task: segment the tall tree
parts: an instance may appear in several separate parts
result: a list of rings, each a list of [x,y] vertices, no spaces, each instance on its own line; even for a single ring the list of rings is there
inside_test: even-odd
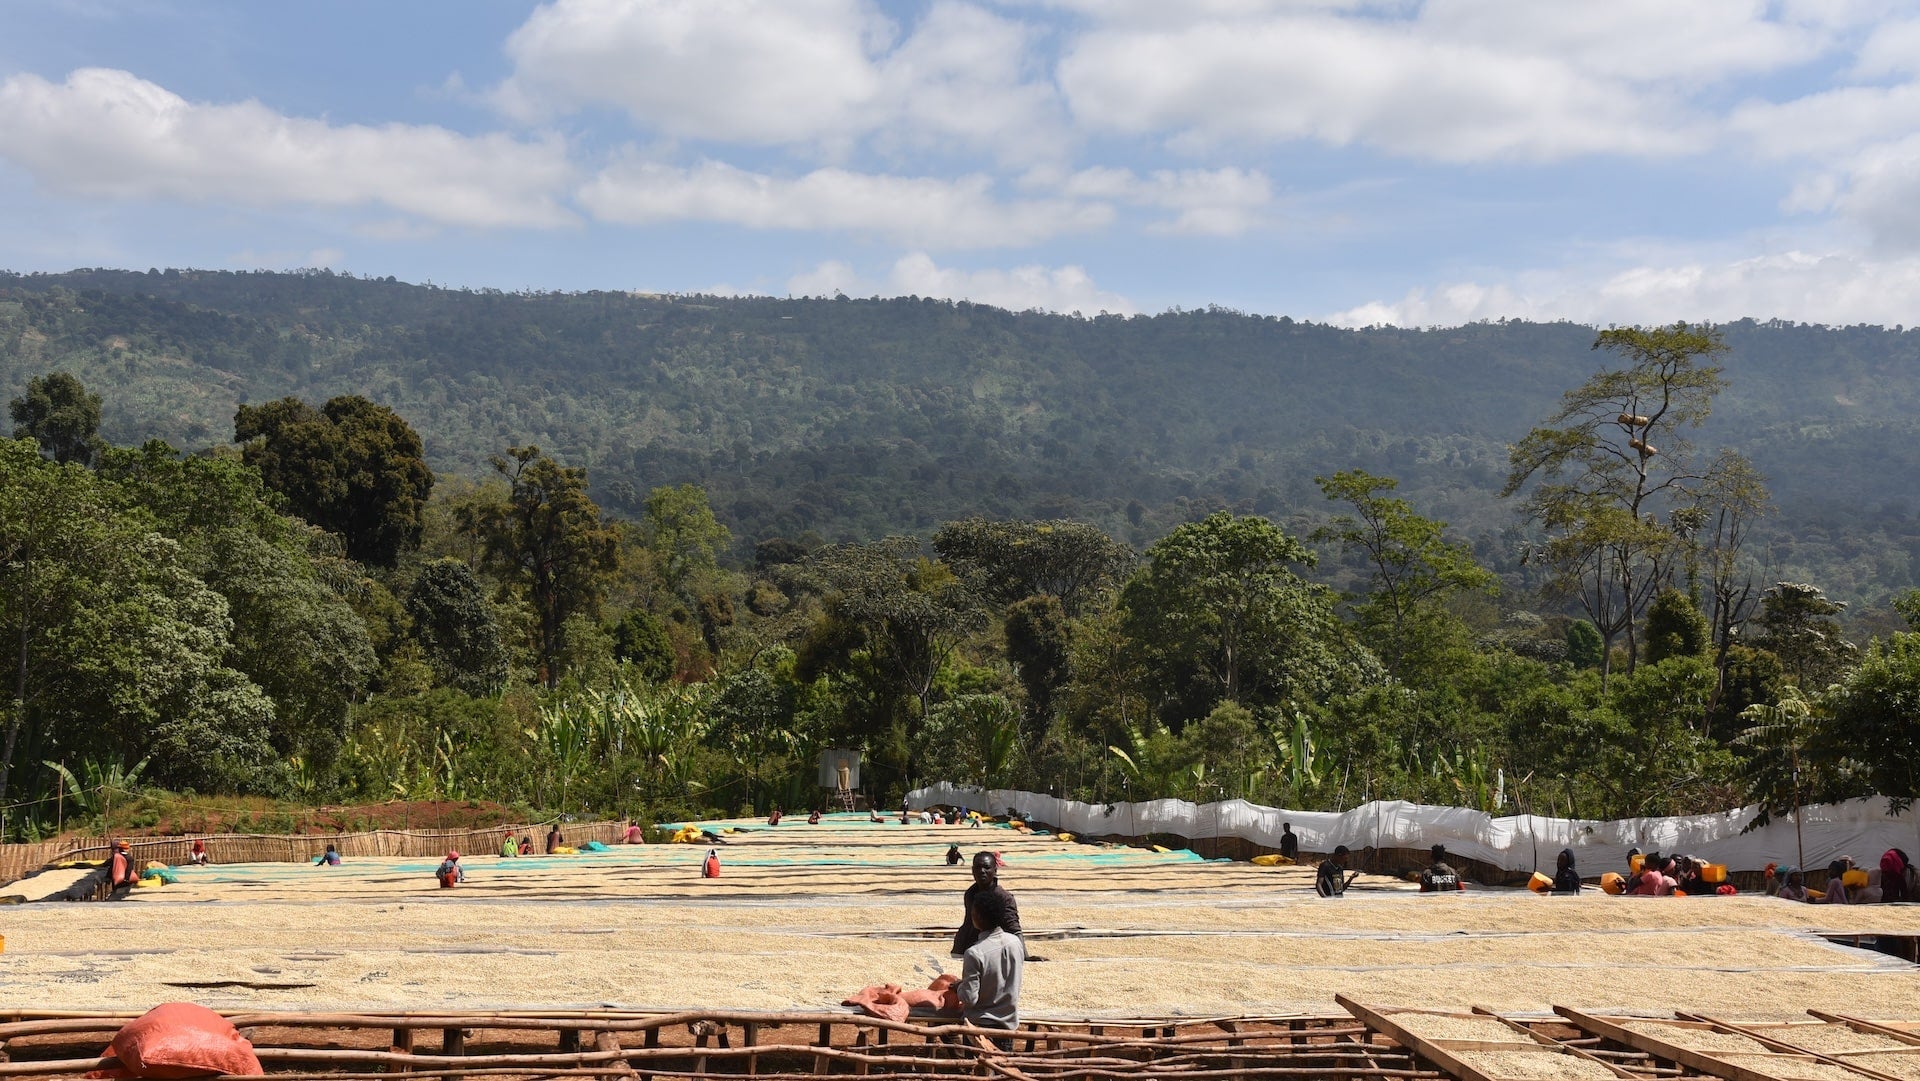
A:
[[[1337,515],[1313,534],[1316,541],[1335,540],[1350,552],[1363,552],[1371,565],[1370,589],[1359,613],[1363,625],[1373,631],[1372,639],[1382,644],[1381,657],[1396,676],[1404,676],[1403,664],[1418,617],[1459,591],[1495,591],[1498,579],[1475,562],[1467,545],[1445,539],[1446,523],[1422,517],[1404,500],[1390,495],[1399,482],[1354,469],[1315,479],[1328,499],[1348,503],[1354,513]]]
[[[152,759],[150,775],[166,783],[231,789],[258,780],[252,771],[266,760],[274,705],[245,676],[228,666],[230,618],[227,603],[186,567],[182,545],[155,532],[151,518],[127,502],[111,481],[77,467],[44,461],[28,441],[0,441],[0,628],[8,645],[9,695],[4,749],[0,749],[0,804],[14,785],[14,760],[94,761],[126,765],[146,756]]]
[[[1847,762],[1877,794],[1887,797],[1896,812],[1903,811],[1920,798],[1920,633],[1895,633],[1887,642],[1873,642],[1834,700],[1829,757]]]
[[[1754,524],[1773,510],[1765,480],[1746,457],[1731,451],[1723,451],[1709,471],[1693,514],[1702,525],[1688,544],[1699,549],[1698,562],[1703,564],[1708,599],[1707,614],[1714,644],[1717,685],[1709,717],[1718,712],[1726,695],[1731,653],[1737,631],[1752,615],[1758,603],[1753,570],[1745,546]]]
[[[1135,562],[1135,552],[1089,524],[1070,521],[997,521],[977,517],[946,523],[931,538],[936,553],[959,573],[977,579],[980,591],[989,599],[1005,605],[1036,595],[1054,595],[1069,618],[1077,617],[1096,593],[1116,583]]]
[[[1624,634],[1630,670],[1638,653],[1636,629],[1640,614],[1671,575],[1679,540],[1660,515],[1692,504],[1689,483],[1700,480],[1685,433],[1704,421],[1723,382],[1715,359],[1727,349],[1716,330],[1681,323],[1664,329],[1625,328],[1602,331],[1593,346],[1621,355],[1627,366],[1602,371],[1568,393],[1547,426],[1536,428],[1510,449],[1510,470],[1502,495],[1511,496],[1539,478],[1526,502],[1527,513],[1548,532],[1546,554],[1557,592],[1577,598],[1602,637],[1607,652],[1602,665],[1603,688],[1609,673],[1612,643]]]
[[[498,691],[507,678],[508,656],[501,639],[501,627],[488,604],[480,582],[464,562],[450,558],[433,561],[422,568],[406,594],[405,608],[412,621],[412,634],[420,644],[438,681],[472,695],[484,695]]]
[[[912,698],[912,707],[905,718],[905,742],[911,756],[919,741],[919,730],[932,706],[936,680],[968,634],[979,628],[984,619],[977,595],[943,563],[921,557],[918,540],[894,536],[872,544],[832,546],[813,553],[811,564],[829,589],[827,625],[854,632],[853,636],[840,635],[843,645],[864,649],[869,659],[886,677],[893,692]],[[917,760],[908,758],[908,773],[914,774]]]
[[[366,687],[376,663],[367,624],[353,605],[372,590],[361,566],[345,558],[336,536],[276,511],[257,473],[229,455],[180,456],[164,443],[153,441],[139,448],[109,450],[100,461],[100,473],[115,480],[127,504],[149,515],[159,533],[178,543],[181,563],[224,599],[231,623],[228,662],[266,692],[275,704],[270,739],[280,756],[324,763],[333,760],[346,733],[349,709]]]
[[[1067,618],[1057,598],[1043,594],[1020,600],[1009,607],[1003,624],[1008,659],[1014,666],[1027,697],[1024,732],[1026,744],[1030,748],[1038,744],[1045,735],[1053,714],[1053,698],[1069,676],[1071,637]]]
[[[101,417],[101,397],[87,391],[79,379],[66,372],[54,372],[30,380],[25,395],[10,401],[9,412],[16,425],[12,438],[36,440],[44,454],[59,463],[91,466],[101,445],[98,433]]]
[[[419,434],[392,409],[356,395],[331,398],[320,412],[291,396],[259,407],[241,405],[235,417],[235,441],[244,444],[245,460],[259,470],[268,486],[286,496],[292,510],[307,521],[344,537],[349,556],[371,566],[392,567],[402,553],[419,547],[424,512],[433,482]]]
[[[1196,685],[1204,692],[1202,701],[1184,703],[1196,716],[1206,714],[1222,698],[1246,705],[1317,701],[1338,688],[1361,682],[1378,667],[1371,655],[1352,641],[1335,614],[1332,591],[1302,578],[1294,568],[1314,566],[1312,551],[1264,518],[1216,512],[1202,521],[1181,526],[1147,550],[1147,564],[1122,588],[1119,603],[1125,634],[1145,652],[1167,698],[1179,698],[1187,685]]]
[[[1848,605],[1828,598],[1817,585],[1781,582],[1769,588],[1762,596],[1760,613],[1756,619],[1761,629],[1753,644],[1777,656],[1787,677],[1811,696],[1841,679],[1858,650],[1846,638],[1837,618]]]
[[[597,610],[619,558],[619,530],[604,520],[597,505],[588,497],[586,470],[562,466],[532,446],[511,448],[506,456],[493,456],[492,465],[511,485],[507,503],[490,508],[484,526],[489,561],[526,588],[537,619],[536,650],[547,686],[558,684],[563,625],[574,614],[593,615]]]
[[[718,553],[730,543],[730,531],[714,517],[704,490],[696,485],[686,484],[675,487],[657,487],[646,498],[643,534],[646,546],[653,556],[654,570],[670,594],[686,600],[693,599],[692,583],[716,570]]]

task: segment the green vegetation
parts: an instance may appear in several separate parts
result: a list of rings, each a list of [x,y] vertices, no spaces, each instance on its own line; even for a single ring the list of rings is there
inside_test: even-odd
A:
[[[1216,311],[1088,320],[917,300],[880,302],[457,293],[328,275],[80,274],[0,280],[0,355],[18,438],[0,442],[0,637],[7,659],[0,792],[9,837],[43,834],[71,802],[131,789],[315,802],[432,800],[655,818],[817,803],[814,763],[826,747],[861,748],[868,793],[889,804],[913,784],[940,778],[1102,799],[1172,795],[1339,808],[1378,796],[1599,818],[1868,795],[1913,800],[1920,671],[1908,496],[1912,386],[1893,378],[1920,340],[1906,333],[1777,325],[1594,332],[1557,324],[1351,332]]]

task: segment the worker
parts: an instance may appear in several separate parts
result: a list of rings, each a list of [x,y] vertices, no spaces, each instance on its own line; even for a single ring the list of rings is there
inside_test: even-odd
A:
[[[783,814],[778,804],[775,804],[772,809],[767,821],[769,826],[778,826]]]
[[[721,864],[717,852],[717,848],[709,848],[702,862],[701,869],[701,878],[712,879],[720,877]]]
[[[1337,845],[1330,857],[1319,864],[1316,875],[1315,890],[1320,897],[1341,897],[1359,873],[1347,874],[1348,846]]]
[[[1292,832],[1290,822],[1283,822],[1283,831],[1279,839],[1279,845],[1280,855],[1289,862],[1298,862],[1299,843],[1298,836]]]
[[[1887,903],[1902,902],[1910,899],[1908,892],[1908,872],[1911,862],[1903,851],[1897,848],[1886,850],[1880,860],[1882,901]]]
[[[530,856],[534,854],[534,847],[532,839],[530,835],[523,835],[519,845],[519,853],[524,856]]]
[[[870,808],[870,816],[869,821],[873,824],[879,824],[884,823],[884,819],[877,810]]]
[[[436,870],[436,875],[441,888],[451,888],[460,883],[464,882],[464,870],[459,863],[460,855],[457,851],[449,850],[446,857]]]
[[[1676,883],[1669,873],[1674,861],[1663,857],[1659,851],[1648,853],[1642,862],[1642,869],[1629,893],[1642,896],[1670,896]]]
[[[946,863],[949,867],[958,865],[962,861],[963,857],[960,847],[956,844],[952,844],[947,851],[946,856]]]
[[[1782,883],[1775,894],[1779,898],[1801,903],[1807,903],[1813,900],[1805,884],[1803,872],[1797,866],[1787,866],[1781,874]]]
[[[108,863],[111,888],[116,890],[137,884],[140,876],[131,856],[130,845],[126,840],[115,840],[112,845]]]
[[[513,834],[509,833],[503,842],[500,853],[501,857],[506,858],[517,857],[519,853],[519,843]]]
[[[1419,891],[1423,893],[1440,892],[1456,892],[1465,890],[1464,882],[1458,874],[1446,861],[1447,854],[1444,844],[1433,844],[1430,849],[1432,864],[1420,874]]]
[[[189,863],[198,866],[205,866],[211,861],[203,839],[195,838],[189,858]]]
[[[900,813],[900,824],[905,825],[909,824],[910,811],[910,807],[904,799]]]
[[[1010,919],[1017,924],[1017,913],[1008,913],[1001,895],[984,893],[969,910],[969,925],[976,937],[964,952],[961,979],[953,985],[967,1023],[984,1028],[1011,1030],[1018,1028],[1018,1004],[1025,953],[1023,938],[1005,928]],[[994,1037],[994,1045],[1009,1052],[1013,1046],[1009,1037]]]
[[[1832,861],[1828,867],[1828,877],[1823,902],[1831,904],[1843,904],[1854,903],[1854,899],[1844,882],[1844,876],[1851,864],[1850,857],[1843,856]]]
[[[1581,879],[1575,865],[1575,856],[1571,848],[1563,848],[1557,858],[1557,866],[1552,891],[1556,894],[1578,894],[1582,887]]]
[[[994,852],[980,851],[973,856],[971,867],[974,883],[966,890],[963,900],[965,914],[962,925],[957,929],[950,950],[951,955],[964,955],[980,936],[973,922],[973,914],[983,898],[992,898],[995,902],[992,911],[998,918],[997,926],[1016,936],[1022,933],[1017,902],[998,882],[999,860]]]
[[[630,822],[623,833],[623,843],[633,845],[643,843],[642,829],[638,823]],[[555,841],[558,837],[558,829],[556,825],[551,828],[549,835],[549,841]]]
[[[822,817],[822,812],[817,808],[810,812],[806,823],[811,826],[816,826],[820,824]]]
[[[316,857],[314,862],[316,866],[340,866],[341,858],[334,843],[328,843],[324,852]]]
[[[545,838],[545,854],[555,854],[558,848],[564,844],[564,839],[558,828],[557,824],[552,824]],[[637,835],[639,830],[638,825],[630,825],[627,832],[631,835]],[[640,843],[636,840],[629,839],[626,843]]]

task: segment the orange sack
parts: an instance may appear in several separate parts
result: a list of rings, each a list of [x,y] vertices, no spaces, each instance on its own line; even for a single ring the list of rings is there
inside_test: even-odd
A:
[[[102,1056],[116,1061],[86,1075],[91,1078],[130,1078],[183,1079],[225,1074],[261,1075],[263,1069],[251,1045],[224,1017],[199,1004],[178,1002],[159,1005],[121,1028]]]
[[[886,984],[867,987],[844,1000],[842,1004],[855,1007],[870,1015],[896,1021],[906,1021],[912,1007],[927,1007],[946,1012],[958,1012],[961,1007],[957,993],[951,989],[957,978],[950,975],[937,976],[926,990],[903,991],[900,985]]]

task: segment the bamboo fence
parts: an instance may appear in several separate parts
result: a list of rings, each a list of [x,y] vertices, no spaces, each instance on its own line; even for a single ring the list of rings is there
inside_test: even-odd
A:
[[[220,834],[154,838],[126,837],[138,865],[156,861],[170,866],[188,863],[194,840],[204,840],[211,863],[308,862],[332,844],[343,857],[438,857],[450,849],[479,853],[497,851],[506,835],[533,836],[536,846],[543,844],[547,822],[476,829],[390,830],[325,834],[320,833],[276,835]],[[111,841],[106,838],[74,838],[61,841],[0,845],[0,883],[8,883],[49,865],[74,860],[101,860],[109,856]],[[626,821],[566,822],[561,828],[567,844],[576,846],[591,841],[616,844],[626,832]]]
[[[796,1078],[835,1074],[937,1081],[996,1077],[1019,1081],[1062,1081],[1168,1077],[1367,1081],[1448,1081],[1448,1076],[1349,1017],[1206,1018],[1026,1022],[1016,1031],[980,1029],[952,1017],[929,1016],[901,1022],[841,1012],[749,1012],[704,1010],[666,1013],[465,1013],[441,1014],[232,1013],[229,1020],[248,1035],[263,1066],[276,1078],[376,1079],[398,1074],[444,1077],[578,1077],[648,1081],[657,1078],[740,1076]],[[71,1077],[102,1066],[98,1051],[132,1014],[66,1015],[17,1013],[0,1027],[0,1077]]]

